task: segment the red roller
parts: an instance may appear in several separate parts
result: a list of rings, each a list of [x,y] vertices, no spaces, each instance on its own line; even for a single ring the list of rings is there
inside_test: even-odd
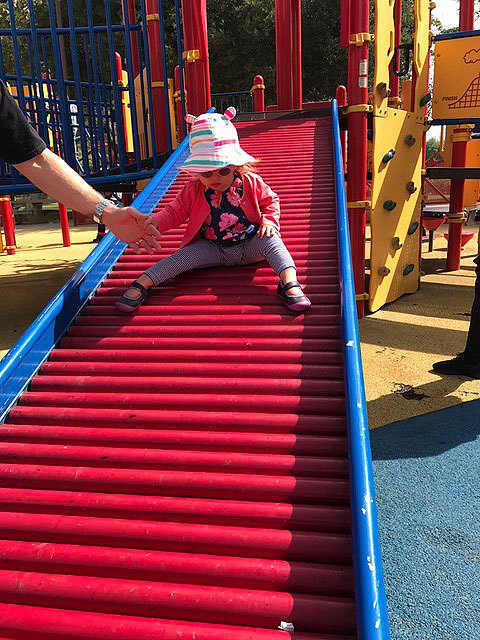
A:
[[[256,473],[262,475],[274,473],[287,475],[294,474],[299,477],[346,478],[348,468],[345,460],[331,457],[327,458],[291,455],[196,451],[185,450],[117,448],[101,446],[91,446],[15,443],[0,442],[0,458],[8,462],[34,464],[75,465],[87,467],[133,469],[213,471],[222,467],[230,473]]]
[[[303,348],[309,351],[332,351],[339,348],[339,339],[305,338],[263,338],[233,337],[228,340],[218,338],[202,337],[193,337],[175,338],[164,337],[147,339],[138,337],[101,337],[97,338],[79,337],[68,337],[61,340],[62,347],[77,348],[100,348],[104,347],[111,348],[160,349],[164,348],[191,349],[200,348],[219,351],[243,349],[249,351],[253,348],[255,350],[297,350]]]
[[[286,559],[309,562],[350,565],[351,555],[351,538],[347,535],[327,533],[317,533],[272,529],[250,528],[239,526],[223,526],[169,522],[154,522],[108,518],[64,516],[26,513],[5,513],[0,522],[0,537],[10,539],[96,545],[123,548],[134,548],[194,553],[204,553],[257,558]]]
[[[136,392],[163,393],[183,393],[187,392],[198,393],[211,390],[213,385],[219,393],[235,393],[244,394],[249,393],[253,387],[257,394],[270,394],[273,388],[277,394],[319,395],[326,394],[340,396],[344,394],[343,380],[308,380],[289,378],[285,379],[261,378],[212,377],[208,378],[163,376],[159,375],[153,379],[148,376],[115,376],[115,382],[98,375],[92,376],[80,376],[50,375],[48,376],[38,376],[32,383],[30,389],[34,391],[67,391],[78,389],[85,391],[110,391],[114,383],[117,392],[122,390]]]
[[[35,489],[0,488],[0,504],[4,512],[8,510],[39,513],[47,511],[64,515],[77,515],[109,517],[162,521],[189,522],[203,524],[231,525],[238,524],[242,526],[284,529],[291,528],[300,531],[311,531],[337,533],[346,533],[349,529],[350,514],[347,507],[325,506],[301,504],[255,502],[236,500],[166,497],[153,496]]]
[[[137,363],[159,363],[178,362],[191,364],[202,363],[231,363],[232,368],[237,364],[259,363],[267,366],[271,364],[289,364],[312,365],[316,364],[329,365],[339,365],[344,360],[340,348],[332,351],[315,352],[270,350],[266,351],[251,350],[247,351],[234,350],[212,353],[211,351],[194,349],[188,350],[175,349],[170,350],[166,349],[161,351],[150,349],[133,350],[127,349],[107,349],[92,345],[91,349],[65,348],[57,348],[51,355],[51,361],[64,361],[72,359],[84,362],[93,361],[116,362],[131,362],[134,356]]]
[[[171,337],[180,338],[185,337],[208,338],[212,336],[216,338],[234,338],[247,336],[263,338],[284,336],[294,338],[300,337],[305,338],[315,338],[319,332],[317,327],[307,327],[295,325],[286,326],[276,325],[268,326],[262,325],[251,328],[247,326],[178,326],[123,326],[93,323],[89,326],[75,326],[70,328],[68,335],[74,337],[105,337],[112,336],[116,337],[155,338]],[[341,331],[340,326],[322,327],[321,332],[325,339],[340,337]]]
[[[348,501],[346,480],[339,478],[309,478],[275,475],[240,474],[223,472],[165,471],[138,469],[131,469],[55,466],[45,466],[30,464],[14,464],[2,463],[0,467],[0,479],[4,486],[23,487],[25,482],[30,482],[32,487],[51,489],[78,489],[83,487],[87,490],[115,493],[129,493],[149,495],[162,495],[269,501],[287,501],[315,503],[321,493],[323,501],[329,503],[344,504]]]
[[[61,604],[70,609],[84,609],[86,605],[93,611],[145,616],[161,612],[165,617],[190,621],[216,622],[264,627],[277,627],[285,619],[290,620],[300,631],[319,631],[330,632],[334,629],[346,633],[353,633],[355,629],[353,600],[338,598],[268,591],[157,582],[152,582],[63,575],[0,570],[0,598],[22,604],[27,600],[39,606],[57,606]],[[343,619],[338,621],[340,613]]]
[[[45,572],[50,569],[59,574],[67,574],[143,580],[147,574],[150,580],[214,586],[237,587],[266,590],[267,589],[295,591],[312,594],[324,594],[326,583],[331,585],[330,595],[343,596],[353,594],[352,567],[294,562],[256,558],[245,558],[207,555],[195,556],[191,554],[132,549],[120,550],[116,548],[3,540],[0,543],[0,570],[9,570]]]
[[[114,387],[109,395],[97,392],[28,391],[24,393],[19,402],[23,405],[49,407],[122,408],[138,407],[139,409],[194,410],[200,411],[215,407],[217,412],[241,411],[274,414],[278,413],[285,414],[293,413],[307,415],[317,415],[321,413],[328,415],[342,415],[345,409],[343,397],[282,395],[265,394],[261,395],[197,393],[186,394],[180,393],[115,393]]]
[[[17,405],[10,411],[9,418],[10,423],[63,425],[82,426],[115,426],[119,424],[130,424],[138,428],[175,429],[221,431],[232,431],[243,432],[260,430],[265,433],[294,433],[310,435],[345,435],[345,418],[341,415],[320,416],[272,413],[231,412],[227,411],[220,412],[193,410],[189,411],[133,409],[60,407],[45,407]]]
[[[305,454],[343,457],[346,453],[346,438],[341,436],[310,436],[287,434],[238,433],[203,431],[186,431],[168,430],[162,431],[149,429],[86,427],[16,424],[12,425],[2,425],[0,432],[0,441],[28,441],[70,444],[89,444],[93,440],[98,444],[111,444],[117,447],[166,447],[174,449],[194,448],[198,450],[231,450],[255,453],[263,452]]]
[[[9,604],[0,604],[0,630],[15,633],[15,640],[51,640],[140,640],[147,638],[151,640],[176,640],[180,637],[184,640],[339,640],[338,636],[322,634],[296,633],[248,627],[181,622],[176,620],[157,619],[85,612]],[[352,636],[344,637],[340,640],[354,640]]]
[[[92,362],[73,360],[75,354],[72,354],[72,360],[67,362],[57,361],[46,362],[41,365],[40,374],[55,376],[63,374],[69,378],[84,375],[137,376],[167,376],[176,377],[182,375],[186,376],[196,375],[198,380],[202,376],[241,379],[245,377],[256,376],[257,378],[275,376],[277,381],[293,378],[305,381],[312,379],[316,381],[329,377],[341,379],[342,369],[340,365],[332,365],[268,364],[237,363],[232,366],[224,363],[167,363],[126,363],[118,362],[114,368],[107,362],[96,361]]]

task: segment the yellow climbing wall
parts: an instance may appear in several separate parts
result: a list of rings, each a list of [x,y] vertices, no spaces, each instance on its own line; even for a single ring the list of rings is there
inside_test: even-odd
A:
[[[418,289],[419,275],[419,264],[421,197],[422,142],[424,129],[423,116],[418,123],[414,114],[398,109],[387,108],[386,117],[374,118],[374,143],[372,170],[373,178],[372,187],[370,284],[369,295],[371,311],[376,311],[386,303],[395,300],[405,293],[413,293]],[[385,163],[384,158],[391,149],[395,149],[395,155]]]
[[[430,0],[415,0],[414,8],[417,27],[414,41],[413,60],[417,81],[410,91],[415,91],[415,112],[388,107],[388,68],[394,52],[394,39],[393,0],[376,0],[375,63],[373,110],[373,138],[371,212],[371,245],[369,299],[369,310],[375,311],[404,294],[416,292],[419,283],[421,191],[422,145],[424,130],[425,104],[419,104],[426,92],[426,78],[428,70]]]

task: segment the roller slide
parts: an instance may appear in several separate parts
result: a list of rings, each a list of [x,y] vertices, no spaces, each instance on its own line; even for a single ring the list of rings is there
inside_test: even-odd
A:
[[[301,316],[286,310],[275,294],[278,278],[267,264],[193,271],[160,286],[139,310],[128,316],[117,314],[113,303],[133,279],[157,260],[179,248],[183,229],[163,234],[161,256],[136,255],[109,234],[1,363],[3,422],[0,429],[0,637],[14,640],[175,640],[385,640],[389,637],[379,549],[349,243],[336,101],[329,110],[257,116],[236,124],[244,150],[261,160],[260,174],[281,198],[281,233],[298,266],[298,277],[313,305]],[[174,198],[185,180],[176,170],[187,154],[186,141],[133,204],[146,213]]]

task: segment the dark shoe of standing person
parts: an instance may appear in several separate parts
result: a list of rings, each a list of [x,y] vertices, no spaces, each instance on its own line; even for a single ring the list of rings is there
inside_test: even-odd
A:
[[[480,379],[480,362],[473,363],[466,358],[465,354],[461,353],[452,359],[437,362],[432,365],[433,370],[437,373],[447,375],[468,376],[476,379]]]

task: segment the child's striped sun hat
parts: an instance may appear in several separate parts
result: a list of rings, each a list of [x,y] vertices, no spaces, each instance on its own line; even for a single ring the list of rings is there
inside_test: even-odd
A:
[[[196,117],[189,115],[185,116],[186,121],[192,123],[190,134],[190,155],[180,169],[190,172],[200,172],[217,169],[230,165],[240,166],[249,162],[255,162],[254,158],[244,151],[240,146],[236,129],[231,121],[236,115],[235,107],[229,107],[223,115],[216,113],[205,113]]]

